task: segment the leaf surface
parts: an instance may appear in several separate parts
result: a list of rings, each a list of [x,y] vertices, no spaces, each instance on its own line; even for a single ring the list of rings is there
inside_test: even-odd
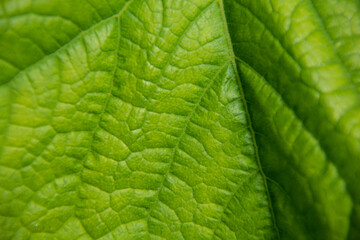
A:
[[[360,25],[359,4],[356,0],[332,1],[325,5],[322,1],[268,1],[224,0],[148,1],[144,0],[110,1],[27,1],[7,0],[0,4],[0,239],[293,239],[358,239],[360,226],[360,191],[357,181],[360,171],[360,64]]]

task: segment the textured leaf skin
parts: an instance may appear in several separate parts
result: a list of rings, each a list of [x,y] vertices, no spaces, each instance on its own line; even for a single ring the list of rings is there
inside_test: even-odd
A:
[[[360,170],[360,8],[357,0],[332,0],[325,4],[321,1],[235,0],[214,1],[200,0],[171,1],[139,0],[122,1],[70,0],[46,1],[0,0],[0,239],[230,239],[360,239],[360,188],[357,182]]]

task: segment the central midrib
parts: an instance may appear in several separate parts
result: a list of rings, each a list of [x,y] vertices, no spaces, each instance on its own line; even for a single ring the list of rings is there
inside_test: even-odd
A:
[[[252,140],[253,146],[254,146],[255,156],[261,176],[262,176],[266,193],[268,199],[269,209],[272,217],[273,225],[275,231],[278,239],[280,239],[280,235],[276,220],[274,211],[272,205],[271,198],[267,182],[267,178],[264,172],[263,172],[258,151],[258,147],[256,141],[254,129],[253,129],[251,117],[247,105],[247,101],[246,101],[241,81],[240,80],[236,65],[235,58],[232,41],[230,36],[226,17],[223,0],[218,0],[219,5],[224,26],[224,31],[225,37],[227,41],[229,52],[231,60],[239,88],[242,102],[243,102],[244,110],[247,119],[248,125]]]

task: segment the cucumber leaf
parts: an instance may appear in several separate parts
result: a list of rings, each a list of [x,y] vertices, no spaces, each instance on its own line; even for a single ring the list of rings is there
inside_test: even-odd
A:
[[[357,0],[290,0],[285,2],[277,0],[185,0],[179,1],[129,0],[53,0],[0,0],[0,239],[127,239],[360,239],[360,185],[356,183],[360,172],[360,4]]]

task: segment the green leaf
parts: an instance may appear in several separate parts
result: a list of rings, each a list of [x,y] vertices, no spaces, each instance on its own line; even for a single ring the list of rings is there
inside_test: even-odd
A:
[[[227,239],[360,239],[360,186],[357,182],[360,175],[360,4],[357,0],[291,0],[287,1],[269,0],[185,0],[181,1],[125,0],[0,0],[0,239],[82,239],[125,239]]]

